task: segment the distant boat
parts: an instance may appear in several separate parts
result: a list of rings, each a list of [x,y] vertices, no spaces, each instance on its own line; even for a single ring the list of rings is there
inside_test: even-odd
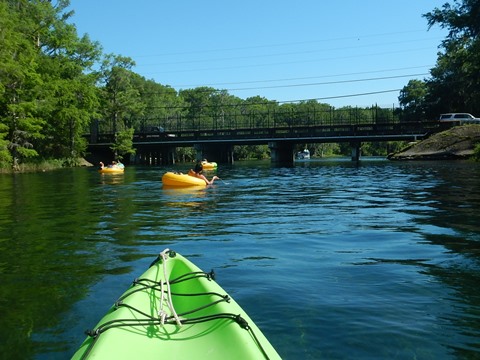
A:
[[[304,149],[303,151],[299,152],[297,152],[296,157],[297,160],[305,160],[310,159],[310,153],[308,149]]]

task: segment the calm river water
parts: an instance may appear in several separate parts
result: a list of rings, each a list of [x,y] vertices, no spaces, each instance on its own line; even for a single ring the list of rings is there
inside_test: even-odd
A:
[[[345,159],[296,163],[294,167],[274,167],[268,162],[237,163],[233,166],[220,166],[218,174],[223,180],[208,188],[200,190],[168,190],[162,188],[161,176],[168,168],[127,168],[124,175],[101,175],[93,169],[70,169],[34,174],[0,175],[0,359],[68,359],[84,339],[84,330],[92,328],[133,279],[141,274],[159,252],[168,247],[188,257],[204,270],[215,269],[218,282],[244,307],[284,359],[480,359],[480,164],[467,162],[392,162],[376,159],[364,159],[357,165]],[[188,166],[180,164],[168,169],[186,171]]]

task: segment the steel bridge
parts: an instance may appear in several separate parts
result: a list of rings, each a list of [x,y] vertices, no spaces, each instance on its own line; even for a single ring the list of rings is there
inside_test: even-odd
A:
[[[161,164],[172,164],[175,160],[175,148],[180,147],[194,147],[197,153],[197,159],[205,158],[222,163],[233,163],[233,145],[268,145],[271,151],[271,158],[273,162],[286,163],[293,163],[295,145],[301,144],[324,143],[336,143],[347,142],[351,144],[352,152],[352,160],[358,160],[360,156],[360,146],[362,142],[407,141],[416,141],[427,137],[433,133],[448,129],[455,124],[435,121],[417,121],[413,122],[393,120],[381,121],[372,121],[339,121],[338,123],[312,122],[307,123],[273,124],[266,126],[229,127],[216,124],[195,128],[183,126],[173,126],[178,130],[166,131],[138,131],[134,134],[133,145],[137,152],[136,158],[131,161],[138,163]],[[88,151],[93,154],[111,154],[110,147],[114,140],[114,133],[91,133],[89,137],[89,144]]]

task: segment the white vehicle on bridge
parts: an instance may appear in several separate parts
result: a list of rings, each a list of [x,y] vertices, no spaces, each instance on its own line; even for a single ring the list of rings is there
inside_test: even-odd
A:
[[[472,115],[468,113],[448,113],[444,114],[441,114],[439,120],[442,122],[458,122],[460,125],[465,124],[480,124],[480,118],[477,118]]]

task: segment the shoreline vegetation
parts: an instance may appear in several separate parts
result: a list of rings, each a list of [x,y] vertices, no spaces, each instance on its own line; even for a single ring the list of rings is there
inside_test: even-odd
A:
[[[424,140],[412,143],[406,147],[396,152],[387,155],[385,159],[396,161],[403,161],[426,160],[436,161],[443,160],[463,160],[472,159],[480,162],[480,125],[462,125],[433,135]],[[0,168],[0,174],[39,172],[51,171],[67,167],[89,167],[96,166],[83,158],[79,158],[73,161],[61,159],[57,160],[46,160],[19,164],[16,169],[8,168]],[[335,156],[342,154],[331,154]]]
[[[74,160],[56,159],[42,160],[20,163],[14,170],[11,166],[5,167],[0,167],[0,174],[30,173],[39,172],[43,172],[57,170],[62,168],[81,167],[90,167],[95,166],[83,158],[79,158]]]
[[[428,78],[411,80],[399,93],[399,107],[382,108],[375,105],[363,107],[347,106],[336,108],[317,99],[282,101],[268,99],[259,94],[245,99],[231,94],[225,89],[203,86],[177,90],[170,86],[144,77],[134,71],[135,61],[127,56],[104,53],[102,45],[85,34],[79,34],[72,18],[74,11],[70,6],[70,0],[52,1],[0,1],[1,36],[0,67],[0,173],[44,171],[66,167],[79,166],[78,159],[87,158],[88,142],[84,135],[91,132],[115,134],[110,160],[120,160],[134,153],[133,138],[134,131],[143,131],[154,128],[168,131],[186,123],[193,128],[208,128],[221,119],[227,125],[249,126],[254,123],[262,128],[269,123],[269,114],[275,114],[276,124],[284,127],[311,121],[307,115],[313,113],[319,121],[331,123],[355,119],[356,124],[366,120],[410,122],[438,119],[440,114],[454,112],[480,114],[480,78],[478,68],[480,61],[480,24],[475,16],[480,12],[480,0],[457,0],[422,15],[426,20],[428,27],[437,26],[448,29],[449,34],[439,45],[438,59]],[[393,152],[391,159],[426,159],[473,158],[480,161],[480,146],[474,138],[469,144],[472,148],[456,149],[467,144],[457,138],[458,145],[448,144],[432,152],[416,145],[404,150],[403,158],[399,151],[405,144],[400,142],[378,143],[362,143],[362,156],[385,156]],[[324,144],[302,144],[295,150],[302,151],[306,145],[312,157],[348,154],[351,150],[348,143]],[[266,159],[270,155],[266,145],[238,146],[235,159]],[[182,148],[177,151],[177,161],[195,160],[194,148]]]

